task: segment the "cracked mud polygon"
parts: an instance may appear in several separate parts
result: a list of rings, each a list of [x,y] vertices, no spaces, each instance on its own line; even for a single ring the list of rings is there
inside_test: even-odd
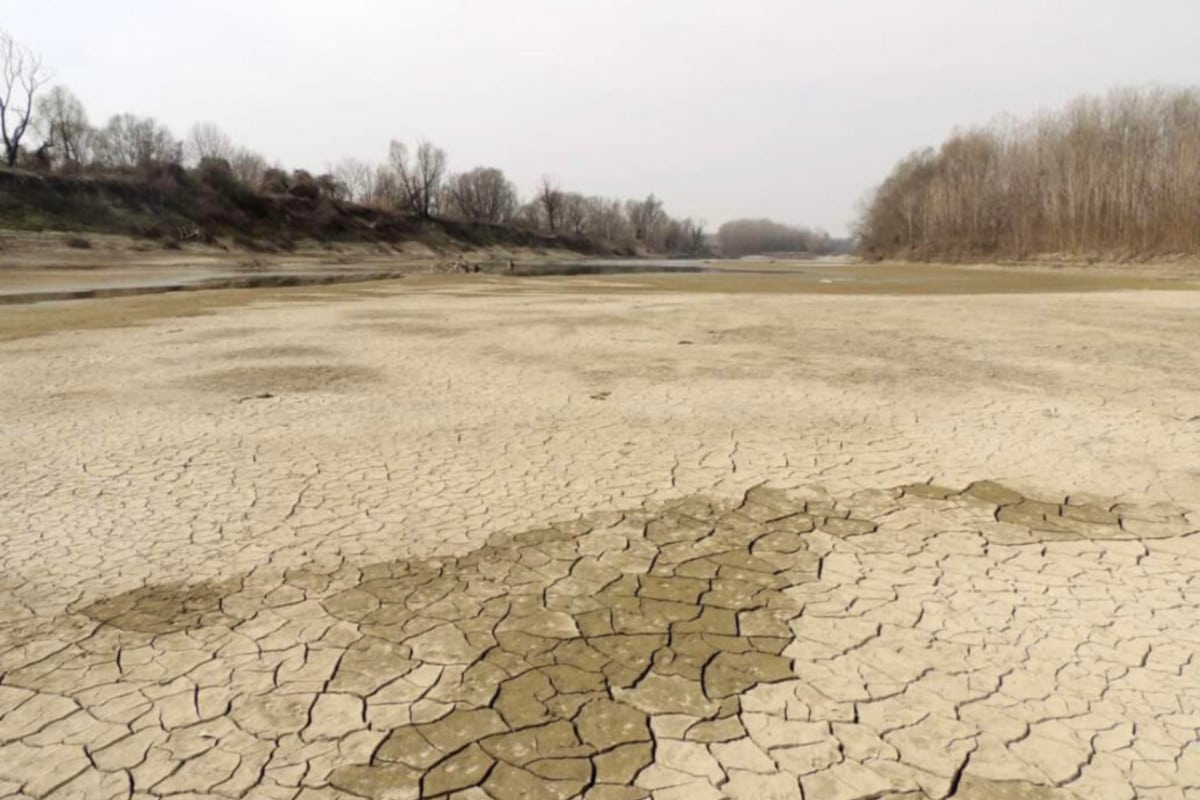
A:
[[[535,279],[315,292],[76,333],[70,326],[6,342],[0,501],[0,794],[7,797],[428,798],[1200,798],[1200,425],[1200,321],[1192,292],[932,296],[676,293],[624,279],[592,282],[592,294]]]

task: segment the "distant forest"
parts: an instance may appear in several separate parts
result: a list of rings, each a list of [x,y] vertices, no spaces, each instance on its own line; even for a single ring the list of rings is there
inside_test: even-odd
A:
[[[1024,121],[1010,121],[954,134],[938,149],[920,150],[903,159],[864,205],[857,227],[860,251],[868,256],[950,260],[981,257],[1020,257],[1054,255],[1091,258],[1138,258],[1200,253],[1200,89],[1120,89],[1102,97],[1082,97],[1061,110]]]
[[[839,249],[838,243],[825,232],[786,225],[766,219],[744,219],[726,222],[717,231],[717,244],[722,256],[733,258],[759,254],[798,254],[821,255],[833,253]]]

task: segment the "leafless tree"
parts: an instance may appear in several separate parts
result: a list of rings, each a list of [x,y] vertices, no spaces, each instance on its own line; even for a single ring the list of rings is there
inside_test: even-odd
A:
[[[219,159],[231,162],[238,150],[229,136],[213,123],[203,122],[193,125],[189,132],[184,145],[184,153],[189,162],[193,164],[198,164],[206,159]]]
[[[658,250],[662,243],[660,238],[664,224],[668,219],[661,202],[652,193],[643,201],[627,201],[626,206],[626,212],[633,228],[635,240],[651,250]]]
[[[543,230],[548,227],[543,220],[541,203],[535,199],[519,206],[513,216],[512,223],[521,228],[534,231]]]
[[[35,118],[39,132],[46,141],[50,143],[61,152],[60,162],[77,168],[87,162],[89,139],[91,131],[86,111],[80,100],[66,87],[59,85],[51,88],[37,100]]]
[[[36,94],[51,78],[39,55],[17,41],[6,31],[0,29],[0,135],[4,148],[4,164],[10,168],[16,165],[20,152],[21,142],[28,130],[34,112]]]
[[[441,193],[441,186],[445,175],[447,160],[446,152],[426,140],[419,143],[414,157],[410,157],[407,147],[401,142],[393,141],[390,148],[390,161],[398,179],[399,187],[405,203],[413,213],[426,218],[432,217],[436,210],[436,203]]]
[[[561,190],[550,177],[543,177],[533,200],[517,209],[513,222],[522,227],[554,234],[567,234],[611,247],[655,253],[696,254],[706,251],[703,223],[694,223],[691,219],[673,220],[665,211],[662,203],[653,194],[641,201],[624,201],[591,196]]]
[[[104,128],[97,132],[95,143],[95,158],[99,165],[110,168],[132,168],[154,163],[179,163],[182,158],[182,146],[166,127],[149,117],[142,118],[131,114],[121,114],[111,118]]]
[[[624,212],[624,205],[620,200],[591,197],[586,200],[587,221],[586,225],[589,236],[605,243],[629,248],[633,243],[633,230]]]
[[[497,224],[510,222],[516,212],[518,204],[517,190],[500,169],[481,167],[466,173],[451,176],[446,183],[446,192],[449,212],[467,221]]]
[[[229,160],[230,165],[235,178],[244,185],[254,188],[260,188],[268,168],[267,160],[258,153],[245,148],[238,148]]]
[[[349,199],[357,203],[366,204],[371,202],[374,195],[376,170],[372,165],[354,158],[345,158],[339,162],[329,170],[345,188]]]
[[[375,172],[372,193],[370,204],[385,209],[393,209],[405,206],[406,201],[402,194],[398,177],[394,169],[389,165],[380,165]]]
[[[682,247],[683,251],[690,255],[703,255],[709,250],[705,233],[706,221],[687,218],[681,221],[683,241]]]
[[[564,230],[578,237],[585,237],[589,232],[589,213],[588,198],[578,193],[569,192],[563,194],[562,203],[562,223]]]
[[[1200,90],[1118,89],[1103,97],[1083,97],[1057,112],[1022,121],[1006,121],[982,129],[956,132],[937,150],[919,151],[902,160],[866,203],[856,227],[862,249],[873,255],[945,259],[995,255],[1020,256],[1043,253],[1124,257],[1200,251]]]
[[[537,201],[541,207],[541,216],[551,233],[557,233],[561,227],[564,197],[563,193],[549,176],[543,176],[537,192]]]

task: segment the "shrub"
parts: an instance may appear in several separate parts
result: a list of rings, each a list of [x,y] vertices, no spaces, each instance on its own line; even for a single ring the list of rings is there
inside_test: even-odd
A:
[[[235,185],[237,181],[230,164],[227,160],[219,158],[203,158],[196,169],[196,175],[200,181],[220,191],[226,191],[228,187]]]
[[[316,201],[321,195],[321,187],[311,174],[303,170],[297,170],[292,175],[291,184],[288,189],[288,193],[296,197]]]
[[[283,194],[287,193],[290,186],[290,179],[288,175],[285,171],[276,168],[266,169],[263,175],[261,183],[262,192],[269,194]]]

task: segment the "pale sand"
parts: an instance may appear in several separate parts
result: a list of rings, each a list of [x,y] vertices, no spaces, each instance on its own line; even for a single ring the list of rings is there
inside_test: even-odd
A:
[[[1200,294],[1184,291],[938,296],[680,293],[661,280],[616,279],[411,281],[329,290],[226,293],[33,307],[12,312],[38,336],[0,341],[0,404],[0,796],[416,797],[463,789],[462,798],[615,797],[1200,797]],[[212,313],[178,318],[190,302]]]

